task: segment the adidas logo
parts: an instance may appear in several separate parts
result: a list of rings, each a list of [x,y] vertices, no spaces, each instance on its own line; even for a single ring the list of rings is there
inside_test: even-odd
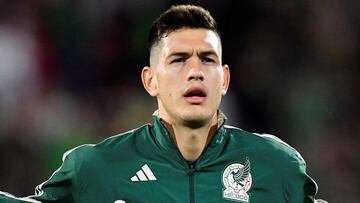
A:
[[[137,174],[132,177],[131,176],[131,180],[132,182],[143,181],[152,181],[157,180],[156,178],[147,164],[146,164],[142,166],[141,169],[137,172],[135,173]]]

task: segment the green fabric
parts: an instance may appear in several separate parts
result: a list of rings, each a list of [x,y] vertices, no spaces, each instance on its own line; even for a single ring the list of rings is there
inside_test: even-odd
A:
[[[150,203],[169,202],[176,203],[197,202],[195,203],[244,202],[259,203],[314,202],[314,196],[317,190],[315,182],[306,174],[304,161],[297,151],[273,136],[255,134],[222,124],[210,144],[197,161],[189,163],[183,158],[171,139],[167,130],[159,117],[155,115],[153,125],[148,124],[129,132],[117,136],[111,137],[96,145],[84,145],[67,152],[64,156],[62,166],[43,184],[37,187],[36,194],[30,198],[43,202],[90,203],[113,203],[117,200],[122,200],[127,203],[138,203],[143,202]],[[146,181],[130,181],[134,177],[140,178],[135,173],[142,171],[145,164],[149,167],[156,179],[152,181],[146,172]],[[0,203],[24,202],[26,200],[19,200],[0,194]],[[230,184],[234,187],[227,190],[230,196],[235,196],[235,199],[224,197],[224,191]],[[227,179],[223,179],[224,174],[228,174]],[[230,170],[231,166],[238,166]],[[236,187],[238,192],[234,192]],[[246,192],[245,187],[249,187]]]

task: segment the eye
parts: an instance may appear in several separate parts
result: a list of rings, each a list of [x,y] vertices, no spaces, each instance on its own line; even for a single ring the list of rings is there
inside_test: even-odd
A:
[[[202,59],[202,62],[207,63],[213,63],[216,61],[211,58],[207,57],[206,57]]]
[[[180,63],[185,62],[185,58],[177,58],[173,60],[172,59],[171,63]]]

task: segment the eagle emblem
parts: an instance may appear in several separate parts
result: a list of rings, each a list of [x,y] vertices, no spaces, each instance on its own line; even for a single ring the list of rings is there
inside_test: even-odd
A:
[[[244,163],[243,164],[239,163],[235,163],[231,164],[225,168],[225,169],[222,176],[222,180],[224,188],[223,191],[223,198],[229,200],[233,200],[243,202],[249,202],[249,197],[248,193],[247,193],[250,188],[252,183],[251,170],[251,165],[250,161],[248,157],[246,157],[246,159]]]

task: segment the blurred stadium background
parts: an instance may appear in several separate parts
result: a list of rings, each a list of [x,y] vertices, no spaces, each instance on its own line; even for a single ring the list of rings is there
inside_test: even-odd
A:
[[[136,127],[146,122],[151,122],[151,114],[156,108],[155,100],[143,90],[139,75],[142,67],[148,64],[147,32],[153,19],[172,4],[193,3],[209,9],[218,22],[221,30],[224,50],[223,61],[230,65],[232,74],[230,91],[223,101],[222,108],[228,118],[228,123],[253,132],[275,134],[299,150],[308,164],[308,172],[317,182],[320,188],[318,196],[331,202],[357,202],[360,198],[360,159],[359,155],[360,141],[360,76],[359,60],[360,42],[360,0],[330,0],[326,1],[298,0],[269,1],[265,0],[221,1],[214,0],[200,1],[181,1],[159,0],[154,1],[126,0],[0,0],[0,189],[21,196],[32,194],[35,186],[45,180],[60,166],[62,153],[75,146],[85,143],[95,143],[107,137]]]

